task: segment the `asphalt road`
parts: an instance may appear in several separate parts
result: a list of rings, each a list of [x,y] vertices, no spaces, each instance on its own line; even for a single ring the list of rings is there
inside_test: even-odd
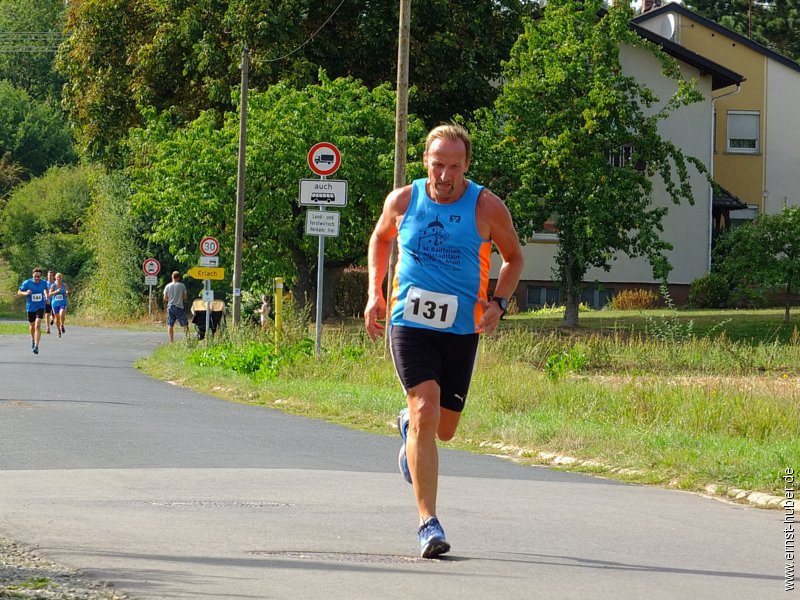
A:
[[[361,598],[648,599],[787,598],[783,585],[783,513],[733,505],[675,491],[629,485],[450,450],[442,451],[439,514],[453,548],[441,561],[417,559],[416,516],[411,489],[395,469],[399,441],[387,422],[387,436],[371,435],[266,408],[232,404],[143,376],[131,364],[166,340],[164,334],[124,332],[70,326],[62,339],[45,336],[38,357],[31,354],[28,336],[0,336],[0,534],[37,548],[41,554],[108,582],[139,599],[186,598],[324,598],[328,600]]]

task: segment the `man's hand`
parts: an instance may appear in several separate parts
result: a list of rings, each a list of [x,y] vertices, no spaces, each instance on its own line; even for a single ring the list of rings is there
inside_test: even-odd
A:
[[[365,327],[368,334],[372,341],[375,341],[378,337],[382,336],[385,328],[384,324],[379,321],[386,317],[386,302],[382,295],[370,298],[364,312]]]
[[[479,302],[484,310],[483,315],[478,325],[478,331],[488,334],[492,334],[496,329],[503,314],[503,312],[498,303],[488,300],[480,299]]]

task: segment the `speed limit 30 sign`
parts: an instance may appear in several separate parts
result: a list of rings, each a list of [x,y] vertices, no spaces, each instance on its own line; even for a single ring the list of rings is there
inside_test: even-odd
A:
[[[220,245],[216,238],[209,236],[205,236],[201,241],[200,245],[200,249],[201,253],[205,256],[215,256],[219,253]]]

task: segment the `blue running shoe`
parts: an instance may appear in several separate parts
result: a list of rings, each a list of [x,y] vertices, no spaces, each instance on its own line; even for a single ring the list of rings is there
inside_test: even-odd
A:
[[[36,343],[33,339],[31,342],[31,347],[32,349],[36,347]]]
[[[410,484],[412,483],[412,479],[407,460],[406,453],[406,448],[407,432],[409,424],[409,411],[407,407],[401,410],[397,418],[397,426],[404,444],[401,446],[398,458],[398,466],[401,473],[405,480]]]
[[[39,352],[38,346],[34,345],[32,351],[34,354],[38,354]]]
[[[421,552],[420,556],[427,559],[436,557],[449,551],[451,545],[446,541],[444,531],[437,517],[433,516],[428,518],[418,530],[418,535],[421,547]]]

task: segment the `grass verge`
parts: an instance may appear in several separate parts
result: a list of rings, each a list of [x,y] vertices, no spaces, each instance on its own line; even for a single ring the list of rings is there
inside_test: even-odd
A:
[[[754,324],[736,324],[743,334],[734,339],[719,327],[707,326],[717,337],[704,337],[696,331],[672,340],[655,339],[644,331],[649,322],[633,323],[618,316],[575,332],[565,332],[532,319],[517,318],[501,332],[483,340],[468,403],[457,438],[445,445],[481,452],[512,455],[517,461],[542,462],[555,455],[569,456],[577,461],[562,467],[597,473],[629,481],[699,491],[713,483],[721,493],[732,487],[782,495],[784,469],[800,467],[800,343],[795,328],[787,328],[785,341],[763,325],[761,313],[753,317]],[[238,339],[221,338],[213,344],[175,344],[162,347],[152,356],[137,365],[147,373],[233,401],[271,406],[301,415],[323,418],[358,429],[394,435],[393,421],[404,401],[390,359],[384,357],[382,346],[369,343],[358,328],[326,328],[323,357],[318,360],[298,336],[277,353],[264,336],[238,334]],[[651,318],[668,318],[656,312]]]

